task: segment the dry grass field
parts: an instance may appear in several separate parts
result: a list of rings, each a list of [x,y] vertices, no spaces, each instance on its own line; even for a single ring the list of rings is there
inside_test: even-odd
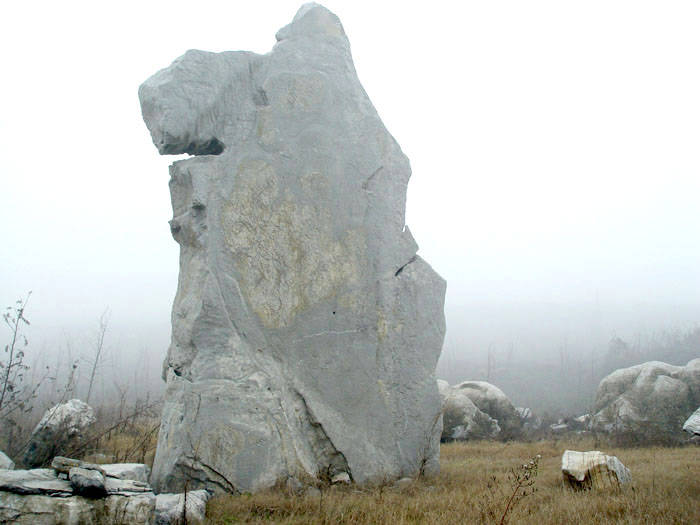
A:
[[[441,474],[431,479],[421,480],[402,488],[385,487],[363,488],[334,486],[322,490],[320,495],[296,496],[283,490],[274,490],[254,495],[222,496],[210,500],[206,522],[214,524],[251,523],[312,524],[446,524],[499,523],[547,525],[584,523],[589,524],[700,523],[700,447],[617,448],[604,446],[597,447],[609,454],[617,455],[632,472],[633,482],[621,488],[574,492],[562,486],[560,464],[564,449],[594,450],[593,440],[562,439],[527,443],[474,442],[446,444],[441,447]],[[526,490],[527,495],[517,500],[503,519],[506,504],[513,492],[510,474],[539,453],[541,457],[534,484]]]

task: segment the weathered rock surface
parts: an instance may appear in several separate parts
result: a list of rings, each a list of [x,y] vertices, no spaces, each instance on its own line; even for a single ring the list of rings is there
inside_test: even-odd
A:
[[[77,467],[89,470],[94,470],[100,472],[104,477],[105,472],[101,465],[85,462],[81,460],[59,456],[55,456],[51,463],[51,468],[58,473],[69,474],[70,470]]]
[[[77,399],[73,399],[55,406],[46,411],[42,418],[33,431],[29,445],[23,459],[25,466],[30,467],[41,467],[49,464],[54,456],[64,454],[80,444],[88,427],[95,422],[94,410],[87,404]]]
[[[562,457],[562,473],[565,484],[575,489],[604,488],[614,487],[631,481],[631,473],[616,456],[610,456],[598,451],[589,451],[585,452],[566,450]]]
[[[156,508],[155,525],[178,525],[202,523],[204,522],[206,511],[206,504],[211,495],[205,490],[196,490],[178,494],[160,494],[156,496]]]
[[[700,403],[700,358],[689,362],[685,367],[670,365],[662,362],[654,361],[615,371],[602,380],[597,391],[592,425],[594,429],[612,432],[621,431],[631,431],[643,434],[648,434],[649,438],[679,436],[679,430],[688,416]]]
[[[482,439],[488,439],[497,437],[501,431],[497,421],[479,409],[464,391],[451,387],[444,381],[438,379],[438,387],[442,399],[443,415],[443,428],[441,439],[444,442],[459,440]]]
[[[105,464],[99,465],[106,476],[124,480],[133,480],[145,483],[148,483],[150,474],[150,469],[146,464],[132,463],[119,463],[115,464]]]
[[[507,396],[497,387],[487,382],[481,381],[466,381],[450,387],[451,394],[450,399],[457,400],[455,409],[464,412],[466,416],[476,420],[477,425],[485,430],[492,429],[491,435],[482,433],[479,437],[497,437],[507,439],[517,437],[522,432],[522,419]],[[479,411],[473,416],[468,416],[473,411],[463,399],[467,397]],[[494,429],[493,425],[483,418],[481,414],[485,415],[497,424],[498,430]],[[447,410],[444,417],[449,418]]]
[[[410,174],[409,161],[383,125],[356,76],[348,41],[338,17],[317,4],[306,4],[277,35],[278,42],[270,53],[190,51],[146,81],[139,90],[143,115],[157,149],[164,154],[189,153],[198,156],[172,164],[170,186],[174,214],[170,230],[180,246],[180,277],[172,314],[172,340],[164,366],[167,392],[151,482],[159,492],[181,492],[187,480],[189,487],[229,491],[255,491],[293,477],[322,477],[347,472],[354,482],[384,481],[438,470],[440,403],[434,372],[444,336],[444,281],[416,254],[417,246],[405,223],[406,188]]]
[[[8,470],[14,469],[15,465],[15,464],[4,452],[0,451],[0,469],[10,469]]]
[[[79,496],[65,497],[55,497],[43,495],[24,496],[12,493],[0,492],[0,523],[10,523],[22,525],[109,525],[113,524],[150,525],[154,523],[155,507],[156,499],[153,492],[129,496],[110,496],[96,500]]]
[[[688,417],[683,426],[683,430],[693,435],[700,436],[700,407],[695,412]]]
[[[71,481],[59,479],[54,469],[44,469],[0,471],[0,523],[41,524],[61,525],[126,523],[139,525],[153,523],[155,516],[155,496],[148,485],[140,482],[108,478],[104,480],[103,491],[88,490],[89,498],[76,495],[88,486],[92,486],[92,477],[102,475],[96,470],[90,470],[73,467],[71,471]],[[84,478],[78,482],[79,475]]]

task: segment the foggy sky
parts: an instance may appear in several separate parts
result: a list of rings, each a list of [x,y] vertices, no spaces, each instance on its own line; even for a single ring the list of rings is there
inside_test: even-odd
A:
[[[446,309],[448,329],[443,356],[483,355],[488,347],[513,344],[521,355],[543,356],[566,340],[597,347],[616,334],[627,336],[666,328],[696,326],[700,320],[700,213],[697,202],[700,185],[700,68],[700,8],[696,2],[591,1],[587,2],[381,2],[325,1],[340,18],[349,37],[358,74],[378,112],[412,162],[406,221],[420,246],[420,253],[448,281]],[[299,1],[243,2],[13,2],[5,7],[0,43],[4,73],[0,88],[0,150],[2,154],[0,208],[3,248],[0,260],[0,305],[8,305],[31,289],[31,340],[53,349],[65,334],[86,339],[106,306],[111,310],[110,344],[119,352],[151,351],[156,370],[168,345],[170,308],[176,287],[179,251],[168,230],[170,211],[167,167],[175,158],[159,157],[141,118],[137,94],[139,83],[189,49],[270,51],[276,31],[292,19]]]

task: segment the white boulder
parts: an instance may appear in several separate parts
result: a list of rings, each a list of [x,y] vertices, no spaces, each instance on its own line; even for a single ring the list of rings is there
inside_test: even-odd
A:
[[[480,410],[468,396],[463,391],[450,387],[446,381],[438,380],[438,386],[442,400],[443,414],[443,427],[441,440],[445,442],[459,440],[489,439],[497,437],[501,430],[496,420]]]
[[[607,455],[599,451],[589,451],[585,452],[566,450],[562,457],[562,473],[565,484],[572,488],[581,489],[615,487],[631,481],[631,473],[616,456]]]
[[[32,467],[38,467],[49,464],[55,456],[65,454],[80,444],[89,426],[95,422],[94,409],[79,399],[73,399],[67,402],[57,405],[47,410],[33,431],[23,459],[25,466]]]
[[[628,368],[617,370],[604,378],[599,385],[596,396],[594,412],[591,425],[594,429],[612,432],[629,431],[637,433],[641,439],[646,438],[679,437],[679,430],[690,412],[700,404],[700,359],[695,359],[683,367],[656,361],[648,362]]]
[[[510,400],[502,390],[488,382],[482,381],[465,381],[451,387],[453,392],[458,392],[468,397],[476,406],[481,411],[497,422],[500,429],[499,437],[503,439],[508,439],[518,437],[522,430],[522,423],[521,418]]]

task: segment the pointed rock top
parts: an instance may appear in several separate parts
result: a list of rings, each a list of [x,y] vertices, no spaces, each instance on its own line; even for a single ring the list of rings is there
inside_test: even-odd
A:
[[[298,37],[337,37],[347,41],[343,27],[338,17],[322,5],[312,2],[301,6],[291,23],[279,30],[276,35],[277,41]]]

